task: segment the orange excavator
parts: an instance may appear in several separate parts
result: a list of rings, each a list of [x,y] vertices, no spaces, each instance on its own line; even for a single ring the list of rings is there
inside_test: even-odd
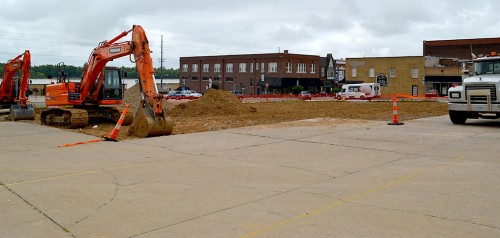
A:
[[[128,56],[132,62],[135,62],[139,77],[139,83],[141,103],[134,117],[132,112],[126,115],[122,125],[130,125],[129,134],[141,137],[161,136],[171,134],[173,129],[173,122],[167,117],[162,105],[163,96],[157,90],[148,39],[142,27],[138,25],[134,25],[131,30],[123,32],[109,41],[103,41],[93,50],[84,69],[80,82],[72,82],[63,77],[61,82],[47,86],[45,96],[47,109],[41,113],[41,123],[49,125],[64,125],[72,128],[85,127],[90,119],[108,118],[117,122],[123,109],[116,106],[122,104],[123,94],[121,73],[118,67],[105,67],[108,62],[121,57]],[[132,41],[116,42],[128,34],[132,32]]]
[[[28,88],[30,67],[31,59],[29,50],[26,50],[24,53],[8,61],[5,66],[0,87],[0,108],[10,108],[10,118],[13,120],[33,120],[35,117],[35,112],[33,106],[27,103],[28,99],[26,93]],[[14,76],[20,70],[20,79],[15,81]]]

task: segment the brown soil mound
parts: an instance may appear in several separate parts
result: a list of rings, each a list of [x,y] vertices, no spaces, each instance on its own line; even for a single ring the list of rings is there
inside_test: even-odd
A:
[[[140,105],[140,102],[141,98],[139,85],[138,83],[128,89],[124,92],[124,96],[122,105],[124,108],[126,104],[129,104],[129,106],[133,111],[135,113]],[[171,103],[164,99],[163,102],[163,107],[164,111],[168,111],[172,109],[175,105]]]
[[[203,96],[196,100],[188,103],[180,104],[176,106],[170,111],[170,115],[174,116],[185,117],[208,116],[225,116],[234,115],[232,116],[241,115],[250,112],[255,112],[255,108],[244,104],[230,92],[221,90],[210,89]]]

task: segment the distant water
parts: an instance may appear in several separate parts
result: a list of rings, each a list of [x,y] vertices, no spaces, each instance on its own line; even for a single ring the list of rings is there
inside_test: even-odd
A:
[[[55,79],[30,79],[30,84],[39,85],[45,85],[53,83],[57,83],[57,80]],[[125,84],[127,89],[135,85],[138,81],[138,79],[123,79],[124,83]],[[163,79],[163,83],[166,84],[179,84],[180,80],[178,79]],[[71,82],[78,82],[81,80],[78,78],[73,78],[75,79],[70,79]],[[156,83],[161,83],[161,81],[160,79],[156,79]]]

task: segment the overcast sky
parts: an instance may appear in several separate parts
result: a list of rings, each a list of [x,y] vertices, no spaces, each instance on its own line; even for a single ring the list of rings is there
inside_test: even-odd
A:
[[[500,37],[500,1],[496,0],[417,0],[319,0],[315,1],[267,0],[238,1],[234,0],[185,0],[181,1],[117,0],[0,0],[0,62],[4,63],[29,48],[32,55],[32,65],[56,64],[63,61],[68,65],[83,66],[92,50],[100,41],[109,40],[123,31],[130,30],[133,24],[142,25],[149,39],[155,68],[160,66],[161,34],[164,39],[163,48],[166,68],[179,68],[179,57],[188,56],[239,54],[273,53],[287,49],[291,53],[325,56],[332,52],[335,58],[387,56],[411,56],[422,55],[422,41],[430,40]],[[133,67],[128,56],[109,63],[108,65]],[[122,39],[131,40],[130,34]]]

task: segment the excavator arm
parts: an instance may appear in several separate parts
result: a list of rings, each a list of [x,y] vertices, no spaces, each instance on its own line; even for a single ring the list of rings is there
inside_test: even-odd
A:
[[[14,94],[15,85],[13,80],[16,73],[21,69],[21,74],[19,98],[25,98],[25,94],[28,86],[29,75],[30,65],[30,54],[27,49],[23,54],[17,56],[6,63],[2,77],[2,82],[0,88],[0,101],[5,102],[13,102],[17,100]]]
[[[150,48],[148,39],[142,27],[135,24],[132,29],[133,52],[135,61],[139,76],[139,83],[141,95],[141,104],[138,109],[134,118],[134,120],[129,130],[129,134],[144,137],[167,135],[171,134],[173,129],[173,122],[166,116],[162,105],[163,99],[163,95],[159,94],[156,86]]]

